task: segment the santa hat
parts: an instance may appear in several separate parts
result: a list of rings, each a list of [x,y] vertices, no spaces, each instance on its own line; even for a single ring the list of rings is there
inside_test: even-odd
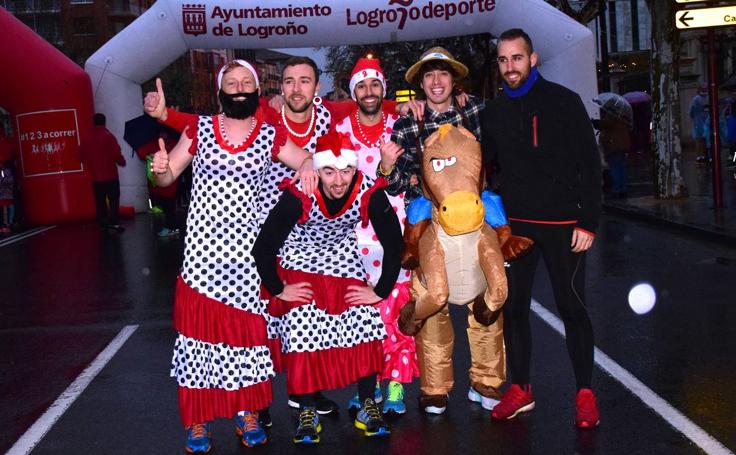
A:
[[[352,71],[349,84],[350,94],[353,100],[356,100],[354,89],[357,84],[366,79],[373,78],[380,80],[383,87],[383,95],[385,98],[386,92],[386,85],[384,71],[381,69],[379,60],[374,58],[359,58]]]
[[[317,170],[327,166],[332,166],[338,169],[344,169],[349,166],[357,167],[357,155],[354,149],[354,146],[348,134],[331,131],[317,138],[316,145],[316,150],[313,156],[313,168]]]
[[[254,78],[256,89],[259,85],[258,73],[252,65],[246,61],[241,59],[235,59],[225,64],[219,71],[217,77],[217,86],[220,90],[223,77],[227,69],[231,68],[234,66],[241,66],[245,68],[251,72]]]

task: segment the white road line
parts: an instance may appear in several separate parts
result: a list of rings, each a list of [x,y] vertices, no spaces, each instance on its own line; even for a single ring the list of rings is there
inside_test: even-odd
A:
[[[596,347],[594,351],[594,362],[606,373],[621,384],[667,422],[675,429],[693,442],[709,455],[735,455],[730,450],[663,399],[629,372]],[[537,301],[533,299],[531,309],[545,322],[561,335],[565,336],[564,326],[562,321],[555,315],[544,307]]]
[[[57,399],[37,421],[33,424],[9,450],[5,455],[25,455],[30,453],[62,415],[81,394],[96,376],[112,358],[139,326],[137,325],[127,325],[118,334],[96,358]]]
[[[41,233],[47,231],[56,227],[56,224],[51,226],[43,227],[36,228],[30,231],[12,236],[0,241],[0,248],[15,243],[19,241],[27,238]]]

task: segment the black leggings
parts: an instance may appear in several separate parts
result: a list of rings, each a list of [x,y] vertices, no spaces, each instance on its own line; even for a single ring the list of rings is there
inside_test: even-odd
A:
[[[377,375],[375,373],[359,378],[357,382],[359,399],[361,404],[368,398],[374,398],[374,391],[376,383],[376,379]],[[293,395],[302,407],[307,406],[312,407],[316,405],[316,398],[315,393],[310,393],[308,394],[303,394]]]
[[[571,239],[574,226],[570,224],[554,225],[511,221],[511,226],[514,234],[528,237],[536,241],[530,253],[513,263],[508,270],[509,296],[504,308],[504,338],[506,343],[508,363],[513,384],[530,384],[530,364],[532,341],[529,316],[534,275],[541,255],[548,270],[557,308],[565,327],[567,349],[571,359],[578,389],[590,387],[593,363],[593,349],[594,345],[592,327],[584,301],[584,283],[585,253],[571,253]]]

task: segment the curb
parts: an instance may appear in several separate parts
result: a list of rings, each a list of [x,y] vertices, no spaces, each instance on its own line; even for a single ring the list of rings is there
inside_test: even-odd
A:
[[[732,234],[713,228],[691,224],[664,218],[655,213],[632,206],[611,205],[603,202],[602,206],[603,212],[619,215],[661,226],[668,227],[686,234],[693,235],[713,241],[726,244],[730,246],[736,246],[736,234]]]

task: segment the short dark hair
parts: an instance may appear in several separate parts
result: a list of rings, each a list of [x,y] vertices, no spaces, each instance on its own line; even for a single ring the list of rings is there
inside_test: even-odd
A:
[[[320,71],[315,61],[308,57],[300,56],[293,56],[286,60],[283,67],[281,79],[283,83],[283,70],[289,67],[298,65],[305,64],[311,67],[315,75],[315,83],[319,82]]]
[[[414,78],[413,83],[418,86],[420,85],[422,81],[425,74],[432,71],[436,70],[445,71],[449,72],[452,76],[454,82],[458,75],[454,68],[448,63],[444,61],[440,60],[430,60],[422,65],[417,72]]]
[[[498,41],[511,41],[519,38],[523,39],[526,45],[528,52],[530,55],[534,52],[533,45],[532,41],[530,37],[523,29],[519,28],[513,28],[505,31],[499,36]]]
[[[95,113],[93,117],[93,124],[96,126],[104,126],[106,123],[106,118],[104,114],[100,113]]]

